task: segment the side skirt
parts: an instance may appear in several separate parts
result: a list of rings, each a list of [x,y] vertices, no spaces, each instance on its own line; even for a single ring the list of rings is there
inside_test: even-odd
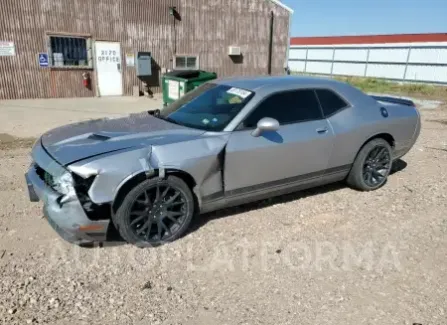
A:
[[[211,212],[220,209],[244,204],[299,191],[328,184],[340,181],[345,179],[350,170],[351,165],[346,165],[340,167],[332,168],[325,171],[303,175],[291,178],[248,187],[227,192],[228,193],[218,192],[203,198],[202,202],[201,213]]]

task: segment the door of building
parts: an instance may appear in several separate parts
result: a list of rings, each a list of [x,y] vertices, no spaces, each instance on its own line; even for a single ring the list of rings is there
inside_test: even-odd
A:
[[[123,94],[122,75],[122,71],[121,52],[120,43],[116,42],[103,42],[97,41],[95,44],[95,48],[97,79],[97,83],[99,90],[99,96],[120,96]]]

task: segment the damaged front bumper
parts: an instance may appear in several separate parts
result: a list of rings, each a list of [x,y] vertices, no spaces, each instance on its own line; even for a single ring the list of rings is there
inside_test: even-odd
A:
[[[57,192],[47,184],[47,180],[38,172],[38,168],[44,169],[50,174],[54,174],[59,172],[64,169],[52,159],[41,146],[40,141],[38,141],[33,148],[32,155],[34,161],[25,175],[30,201],[34,202],[43,201],[43,207],[44,215],[52,227],[62,238],[71,243],[82,244],[105,241],[110,220],[103,220],[93,221],[88,218],[79,200],[76,196],[72,197],[64,202],[64,195]]]

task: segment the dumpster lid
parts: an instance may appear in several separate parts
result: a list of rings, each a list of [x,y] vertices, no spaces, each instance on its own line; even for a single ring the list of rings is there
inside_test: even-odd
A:
[[[190,79],[195,78],[199,76],[201,72],[200,70],[174,70],[165,74],[166,76],[177,77],[188,79]]]

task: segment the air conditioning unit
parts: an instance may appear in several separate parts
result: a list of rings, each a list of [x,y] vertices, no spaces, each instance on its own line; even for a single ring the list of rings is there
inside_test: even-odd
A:
[[[233,56],[240,56],[241,54],[241,48],[238,46],[229,46],[228,51],[228,55]]]

